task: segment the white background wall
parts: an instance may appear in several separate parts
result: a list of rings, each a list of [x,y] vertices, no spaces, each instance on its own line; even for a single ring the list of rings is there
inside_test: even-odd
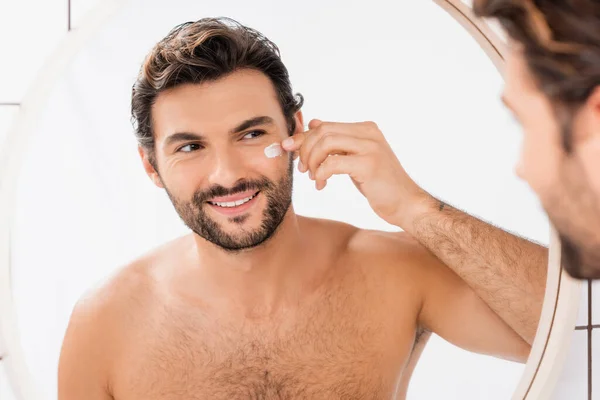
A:
[[[545,242],[545,221],[536,214],[536,203],[523,186],[512,178],[512,165],[516,159],[519,141],[516,127],[501,113],[497,98],[502,83],[484,56],[476,57],[461,65],[454,49],[449,48],[437,64],[423,64],[421,59],[407,53],[406,62],[384,69],[388,75],[400,70],[406,85],[417,78],[430,88],[419,98],[399,95],[397,100],[402,106],[365,110],[364,119],[374,119],[388,132],[392,132],[398,122],[388,116],[395,111],[404,126],[419,127],[408,147],[401,141],[394,142],[395,149],[408,170],[426,189],[473,213],[532,238]],[[167,221],[175,215],[162,213],[156,217],[170,227],[134,243],[127,241],[128,228],[110,244],[115,247],[114,258],[85,270],[53,270],[55,264],[43,270],[22,251],[18,270],[14,271],[16,293],[27,356],[38,383],[46,391],[52,393],[58,347],[71,307],[82,291],[116,265],[113,261],[125,260],[153,242],[159,242],[180,231],[181,227]],[[0,67],[0,102],[19,103],[31,79],[67,30],[67,2],[63,0],[4,0],[0,7],[0,48],[2,52]],[[501,361],[468,354],[434,337],[425,352],[413,378],[409,399],[452,398],[460,399],[507,398],[518,378],[520,369]],[[82,136],[68,136],[87,126],[96,134],[122,129],[121,135],[132,134],[124,125],[111,125],[102,119],[102,113],[121,106],[122,117],[127,118],[127,98],[117,98],[113,104],[98,105],[77,94],[78,89],[85,88],[86,77],[74,75],[61,83],[68,100],[82,99],[84,119],[76,121],[64,121],[65,131],[61,133],[49,115],[47,132],[73,146],[72,160],[85,159],[94,161],[97,166],[107,166],[106,157],[115,146],[107,141],[93,155],[77,152],[99,139]],[[360,120],[362,115],[343,115],[357,102],[374,102],[363,97],[352,100],[351,95],[356,92],[377,94],[381,89],[370,87],[367,79],[343,81],[335,78],[336,70],[323,66],[302,67],[301,59],[310,57],[310,45],[294,54],[293,46],[281,46],[284,59],[290,68],[295,89],[308,96],[306,111],[308,119],[327,108],[332,99],[318,97],[319,91],[311,92],[310,82],[316,74],[331,74],[329,91],[346,102],[332,118]],[[365,216],[349,222],[385,230],[391,227],[374,221],[360,197],[353,197],[354,210],[335,207],[335,197],[309,195],[303,199],[295,198],[297,212],[347,221],[349,211]],[[586,332],[577,330],[573,354],[563,376],[559,399],[584,399],[587,391],[579,371],[588,367],[581,355]],[[125,146],[131,135],[118,150],[123,156],[120,165],[111,164],[114,169],[124,165],[134,167],[116,184],[127,185],[134,181],[140,184],[138,197],[150,196],[158,207],[168,207],[163,198],[156,196],[147,181],[140,179],[141,168],[137,169]],[[185,13],[172,7],[166,11],[163,31],[155,31],[162,37],[174,23],[200,18],[207,10],[207,5]],[[300,30],[303,21],[279,19],[254,24],[261,31],[282,44],[288,39],[281,34],[280,25],[291,24]],[[129,52],[116,56],[120,50],[109,41],[108,46],[96,48],[103,51],[95,61],[109,69],[121,60],[131,56]],[[24,179],[39,190],[53,179],[52,173],[45,175],[31,162]],[[81,17],[93,4],[93,0],[72,0],[72,25],[75,30]],[[0,106],[0,141],[17,110],[19,106]],[[440,9],[436,19],[442,41],[447,32],[461,30]],[[32,153],[44,160],[44,145],[51,146],[52,142],[47,135],[32,145]],[[317,59],[334,63],[346,53],[331,45],[330,50]],[[430,119],[412,110],[419,103],[428,102],[432,111]],[[7,383],[0,374],[0,400],[12,399]],[[426,58],[432,49],[426,38],[413,37],[414,41],[423,40],[419,57]],[[51,105],[58,113],[73,111],[73,102]],[[296,176],[296,192],[311,191],[309,183]],[[319,10],[324,18],[335,19],[340,7]],[[469,49],[477,48],[466,34],[456,33]],[[125,79],[115,89],[127,94],[131,83]],[[345,190],[345,184],[340,179],[327,189],[332,190]],[[61,188],[69,190],[76,178],[63,179]],[[145,37],[138,33],[140,43],[150,43],[161,37]],[[115,196],[112,200],[116,206],[132,200]],[[364,62],[366,69],[373,58],[360,60],[345,59],[344,62]],[[48,165],[57,159],[55,154],[45,154]],[[23,245],[36,236],[21,234]],[[56,199],[56,207],[66,207],[70,204]],[[440,73],[442,66],[457,79]],[[464,89],[463,84],[467,79],[476,83]],[[34,202],[20,212],[35,210]],[[106,188],[101,181],[91,191]],[[330,40],[334,40],[341,32],[332,32]],[[469,373],[451,374],[462,368]],[[137,222],[144,223],[143,215],[139,213]],[[371,3],[354,2],[356,7]],[[70,165],[59,163],[65,171]],[[479,106],[482,112],[471,115]]]

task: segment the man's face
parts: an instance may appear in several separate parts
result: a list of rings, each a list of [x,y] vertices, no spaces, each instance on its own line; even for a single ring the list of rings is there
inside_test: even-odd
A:
[[[507,59],[504,100],[523,128],[524,136],[520,161],[516,173],[526,181],[538,195],[552,222],[561,237],[563,266],[573,276],[579,278],[600,278],[600,126],[599,122],[600,110],[597,97],[592,96],[575,114],[558,116],[551,102],[535,84],[520,50],[515,47]],[[572,136],[572,153],[566,153],[562,138],[565,133]]]
[[[280,142],[288,136],[287,125],[271,81],[261,72],[245,70],[229,75],[217,81],[195,85],[182,85],[159,94],[152,110],[155,139],[157,173],[149,164],[145,153],[141,150],[146,170],[159,187],[164,187],[178,213],[186,225],[198,235],[224,249],[234,251],[255,247],[269,239],[282,221],[290,206],[292,194],[293,161],[289,153],[269,160],[264,153],[264,148],[275,142]],[[298,127],[303,127],[300,112],[296,115]]]

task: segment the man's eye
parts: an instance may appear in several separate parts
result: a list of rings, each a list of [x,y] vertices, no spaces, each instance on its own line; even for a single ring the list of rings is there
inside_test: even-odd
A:
[[[190,152],[201,149],[201,145],[197,144],[188,144],[186,145],[181,147],[176,151],[179,152]]]
[[[256,130],[258,131],[252,131],[247,133],[242,137],[245,139],[251,139],[259,137],[265,134],[265,132],[260,130]]]

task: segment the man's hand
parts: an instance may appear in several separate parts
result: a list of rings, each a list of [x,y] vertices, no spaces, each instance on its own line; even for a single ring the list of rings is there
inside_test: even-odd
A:
[[[300,160],[298,165],[300,172],[309,172],[309,177],[316,181],[316,188],[321,191],[326,185],[327,181],[332,175],[348,174],[359,191],[367,198],[371,207],[378,215],[389,223],[397,223],[398,215],[403,213],[402,207],[412,205],[424,192],[407,174],[380,130],[374,122],[349,123],[326,122],[314,119],[309,122],[309,130],[295,135],[283,141],[282,146],[285,150],[298,153]]]

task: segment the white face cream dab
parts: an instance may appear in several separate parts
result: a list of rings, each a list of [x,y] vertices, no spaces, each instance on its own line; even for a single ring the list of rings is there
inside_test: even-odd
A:
[[[284,153],[284,151],[280,144],[281,143],[274,143],[264,148],[264,152],[267,158],[274,158],[280,156]]]

